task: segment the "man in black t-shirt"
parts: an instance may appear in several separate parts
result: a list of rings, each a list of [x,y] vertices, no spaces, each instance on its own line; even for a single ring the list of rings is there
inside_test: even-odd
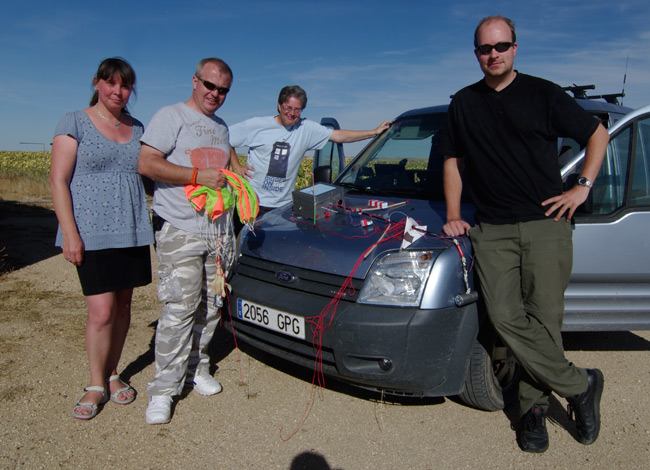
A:
[[[585,201],[603,160],[609,137],[603,126],[553,83],[517,72],[513,67],[517,46],[513,21],[501,16],[491,16],[480,21],[475,32],[475,55],[484,74],[484,79],[459,91],[452,100],[439,150],[445,157],[444,186],[447,203],[447,223],[442,227],[447,236],[469,235],[473,243],[478,280],[488,315],[498,334],[518,360],[523,370],[519,388],[520,421],[517,430],[518,443],[525,452],[543,452],[549,447],[545,419],[551,391],[566,398],[575,417],[578,440],[585,445],[596,441],[600,426],[600,402],[604,380],[600,370],[578,368],[565,358],[561,335],[565,290],[568,284],[572,266],[572,231],[570,221],[577,207]],[[563,193],[558,159],[557,142],[558,136],[571,137],[587,147],[585,161],[577,186]],[[466,181],[476,207],[476,226],[472,227],[460,217],[460,199],[462,188],[461,171],[463,167]]]

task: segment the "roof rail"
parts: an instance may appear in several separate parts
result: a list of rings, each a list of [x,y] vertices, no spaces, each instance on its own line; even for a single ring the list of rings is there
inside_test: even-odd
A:
[[[595,89],[595,85],[580,85],[573,84],[572,86],[562,87],[563,90],[572,93],[575,99],[604,99],[607,103],[619,105],[618,98],[621,98],[625,96],[625,92],[611,94],[599,95],[592,95],[588,96],[586,93],[586,90],[591,90]]]

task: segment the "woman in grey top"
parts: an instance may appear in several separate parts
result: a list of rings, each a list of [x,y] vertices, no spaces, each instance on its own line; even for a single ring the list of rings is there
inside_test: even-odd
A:
[[[151,283],[151,270],[149,246],[154,241],[142,179],[136,171],[143,125],[129,114],[126,107],[135,83],[135,72],[127,62],[119,58],[109,58],[101,63],[93,80],[94,92],[89,108],[65,114],[58,123],[53,141],[50,183],[55,212],[59,222],[56,245],[62,247],[64,258],[76,267],[88,309],[85,340],[90,372],[90,385],[84,389],[85,394],[74,407],[73,416],[78,419],[92,419],[107,400],[120,404],[130,404],[135,398],[135,390],[119,378],[117,368],[130,323],[130,310],[133,288]]]

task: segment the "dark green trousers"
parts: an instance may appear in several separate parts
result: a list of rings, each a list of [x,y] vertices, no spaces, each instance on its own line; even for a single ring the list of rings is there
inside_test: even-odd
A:
[[[521,416],[536,404],[547,410],[550,393],[554,392],[563,397],[572,396],[584,392],[588,385],[586,371],[575,366],[565,358],[561,334],[564,309],[564,293],[568,284],[572,267],[572,231],[570,223],[563,221],[546,220],[497,225],[481,223],[470,230],[470,237],[474,248],[476,271],[489,317],[499,336],[514,354],[524,371],[519,387],[519,408]]]

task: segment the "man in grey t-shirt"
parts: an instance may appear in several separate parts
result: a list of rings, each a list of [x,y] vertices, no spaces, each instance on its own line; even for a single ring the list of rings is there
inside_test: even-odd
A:
[[[193,89],[191,96],[187,101],[163,108],[155,114],[141,139],[142,146],[139,158],[139,172],[155,181],[153,208],[159,266],[159,298],[164,304],[157,327],[155,342],[155,376],[148,385],[150,400],[146,412],[146,423],[161,424],[170,422],[172,397],[180,395],[185,383],[202,395],[212,395],[222,391],[219,382],[209,374],[209,361],[207,350],[219,320],[220,291],[216,292],[219,280],[223,280],[234,259],[234,240],[230,213],[226,212],[214,222],[203,213],[195,212],[183,189],[189,183],[219,190],[225,185],[225,176],[219,170],[228,166],[230,158],[228,129],[224,121],[213,114],[224,102],[232,82],[232,71],[224,61],[214,58],[201,60],[192,79]]]

